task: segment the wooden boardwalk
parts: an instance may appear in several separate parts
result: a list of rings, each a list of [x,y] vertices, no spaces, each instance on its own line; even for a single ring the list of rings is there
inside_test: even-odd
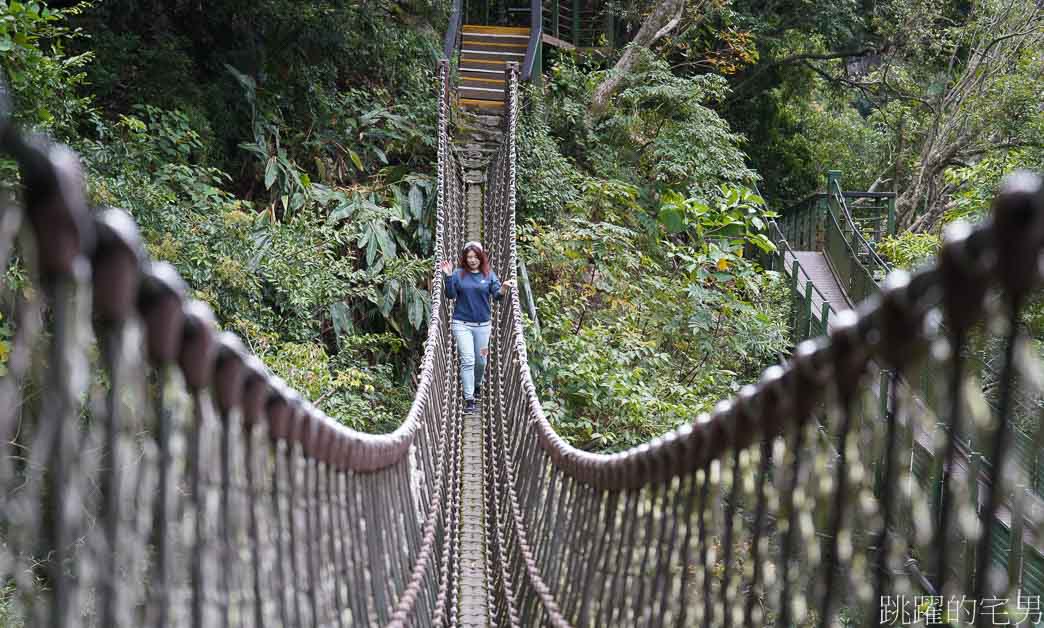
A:
[[[464,415],[463,442],[463,460],[461,478],[461,551],[460,610],[459,625],[465,628],[486,628],[489,624],[484,526],[481,409],[476,413]]]

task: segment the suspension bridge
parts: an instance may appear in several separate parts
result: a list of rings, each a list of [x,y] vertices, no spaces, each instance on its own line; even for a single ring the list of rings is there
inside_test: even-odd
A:
[[[1024,173],[1008,179],[983,225],[952,227],[935,264],[914,274],[893,271],[852,311],[835,297],[797,280],[808,251],[785,221],[773,225],[780,266],[789,267],[805,332],[791,358],[706,414],[636,449],[605,455],[578,450],[558,436],[545,416],[527,365],[523,312],[517,291],[494,308],[487,377],[479,413],[464,415],[446,297],[434,263],[431,274],[432,313],[413,406],[395,433],[373,436],[348,429],[287,387],[232,334],[219,331],[207,306],[186,297],[186,286],[168,263],[148,260],[132,219],[119,209],[89,210],[76,155],[67,148],[24,135],[3,116],[0,148],[20,164],[21,192],[1,205],[0,259],[25,263],[37,289],[6,297],[17,306],[9,371],[0,381],[0,584],[28,626],[467,626],[898,626],[903,612],[948,625],[1031,625],[1041,623],[1040,544],[1044,520],[1027,456],[1041,450],[1040,428],[1018,448],[1011,423],[1016,387],[1039,380],[1039,361],[1018,332],[1018,316],[1039,289],[1044,238],[1041,179]],[[439,64],[436,264],[480,230],[498,276],[517,277],[515,221],[519,82],[532,69],[532,44],[525,51],[511,38],[513,57],[472,69],[500,67],[495,82],[470,81],[458,92],[448,58]],[[501,116],[500,139],[488,149],[481,178],[471,178],[450,133],[455,101],[474,98]],[[995,404],[975,405],[968,339],[985,324],[1006,336]],[[903,392],[903,383],[926,368],[933,374],[935,397]],[[473,43],[498,43],[475,29],[465,29]]]

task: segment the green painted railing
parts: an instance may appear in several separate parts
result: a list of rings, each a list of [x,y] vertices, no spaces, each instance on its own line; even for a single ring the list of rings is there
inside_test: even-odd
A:
[[[827,173],[827,191],[812,194],[784,210],[779,219],[769,225],[769,236],[777,246],[777,253],[762,261],[768,269],[783,270],[782,261],[793,257],[794,251],[823,251],[838,281],[855,304],[877,294],[880,283],[893,268],[875,250],[885,235],[894,235],[896,230],[894,193],[878,193],[843,191],[838,171]],[[1016,572],[1025,593],[1044,596],[1044,557],[1037,548],[1024,546],[1021,524],[1017,522],[995,527],[991,553],[993,562]],[[836,314],[825,302],[821,312],[812,312],[812,294],[817,293],[825,301],[797,261],[788,270],[792,304],[794,342],[827,332],[829,317]],[[1026,485],[1019,488],[1044,498],[1044,456],[1041,443],[1016,425],[1012,425],[1012,456],[1026,473]],[[925,446],[915,447],[910,469],[925,493],[937,497],[942,480],[940,457]],[[945,416],[949,409],[942,407],[939,391],[934,389],[934,373],[923,371],[904,374],[903,380],[924,411],[936,416]],[[985,479],[993,470],[981,447],[971,434],[963,433],[958,436],[958,448],[972,467],[979,469]],[[1016,395],[1014,412],[1038,417],[1044,408],[1040,398],[1028,399],[1024,395]],[[893,381],[890,373],[882,372],[878,393],[882,416],[887,407]],[[985,381],[999,380],[999,376],[991,365],[973,360],[969,362]],[[974,560],[974,542],[962,538],[954,552],[965,560]],[[1008,564],[1009,550],[1018,558],[1019,564]],[[988,395],[986,401],[993,413],[998,410]],[[978,490],[978,482],[972,482],[970,490]],[[1012,549],[1012,538],[1020,540]],[[803,290],[798,285],[807,282]]]
[[[784,273],[787,277],[791,302],[790,319],[795,344],[799,341],[827,333],[832,309],[825,295],[816,287],[809,274],[797,258],[795,251],[781,228],[774,220],[768,224],[768,236],[776,248],[776,252],[762,258],[762,263],[766,268]],[[818,295],[821,306],[817,311],[812,304],[817,300],[813,297]]]
[[[599,0],[542,0],[543,10],[543,24],[544,32],[562,42],[583,48],[592,47],[600,45],[603,34],[609,47],[614,45],[615,19],[611,11],[605,11],[607,5]]]

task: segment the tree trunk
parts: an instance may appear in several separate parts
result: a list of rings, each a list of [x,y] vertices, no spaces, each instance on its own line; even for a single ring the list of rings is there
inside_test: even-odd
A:
[[[681,20],[685,6],[685,0],[662,0],[645,20],[632,42],[603,81],[595,90],[590,107],[591,114],[600,114],[608,108],[610,99],[622,81],[632,70],[638,56],[638,49],[642,48],[646,49],[676,28]]]

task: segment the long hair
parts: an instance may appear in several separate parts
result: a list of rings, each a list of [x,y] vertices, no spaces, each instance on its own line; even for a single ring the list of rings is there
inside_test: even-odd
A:
[[[480,271],[484,277],[488,277],[491,271],[489,261],[487,255],[480,245],[473,243],[467,243],[462,250],[458,263],[458,267],[462,269],[462,272],[467,272],[469,268],[466,261],[468,251],[474,251],[480,262]]]

